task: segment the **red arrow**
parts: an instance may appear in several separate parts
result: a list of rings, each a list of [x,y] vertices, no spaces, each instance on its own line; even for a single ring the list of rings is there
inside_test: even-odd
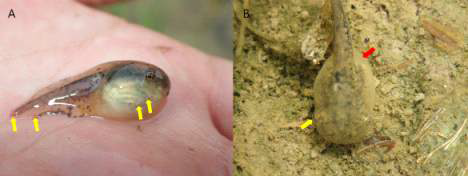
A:
[[[375,50],[375,48],[370,48],[368,51],[364,52],[363,53],[363,57],[366,58],[368,58],[371,54],[372,56],[372,54]]]

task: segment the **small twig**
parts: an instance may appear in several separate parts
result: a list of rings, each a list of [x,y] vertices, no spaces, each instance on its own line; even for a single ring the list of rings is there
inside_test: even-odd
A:
[[[240,22],[240,26],[238,36],[237,44],[235,52],[235,57],[239,58],[240,56],[241,58],[241,53],[244,46],[245,38],[244,34],[245,34],[246,23],[244,19],[242,18],[238,18],[238,19]],[[237,3],[235,2],[232,3],[234,4],[233,7],[234,12],[236,15],[237,18],[237,10],[239,10],[237,7]],[[248,0],[246,4],[245,1],[243,5],[245,9],[247,7],[248,7],[249,2]]]
[[[445,110],[445,108],[439,108],[435,114],[436,114],[435,117],[431,118],[424,123],[424,124],[417,133],[415,139],[412,141],[417,141],[425,135],[425,133],[433,123],[437,120],[438,120],[439,116],[439,114],[444,112]]]
[[[446,145],[444,149],[445,150],[447,150],[450,145],[453,144],[453,143],[458,137],[463,130],[466,123],[468,119],[465,119],[462,125],[458,130],[454,136],[448,141],[447,140]]]
[[[463,160],[463,159],[458,158],[456,162],[454,163],[449,175],[455,175],[457,171],[457,166],[461,166],[460,168],[460,172],[457,173],[460,173],[459,176],[464,176],[464,175],[468,169],[468,165],[465,164]]]
[[[445,139],[448,139],[448,137],[443,134],[439,131],[440,132],[435,132],[434,134]]]
[[[468,119],[465,119],[463,123],[456,133],[452,136],[452,138],[447,141],[439,146],[428,154],[429,155],[423,156],[417,159],[417,163],[420,163],[423,158],[424,158],[423,164],[437,151],[444,147],[444,150],[447,150],[448,148],[458,137],[466,124],[466,123]]]

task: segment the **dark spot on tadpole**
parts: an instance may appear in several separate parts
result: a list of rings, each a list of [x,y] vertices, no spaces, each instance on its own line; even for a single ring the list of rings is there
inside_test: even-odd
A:
[[[335,72],[334,76],[336,81],[339,82],[340,82],[341,74],[341,73],[337,71],[338,72]]]
[[[367,43],[371,40],[370,39],[366,37],[364,40],[365,43]]]

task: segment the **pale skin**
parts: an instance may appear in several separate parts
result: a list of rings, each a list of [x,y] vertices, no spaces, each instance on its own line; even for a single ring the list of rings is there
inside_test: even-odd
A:
[[[0,112],[2,112],[0,120],[0,175],[230,175],[232,167],[232,63],[203,53],[156,32],[145,29],[81,4],[83,2],[54,0],[47,1],[35,0],[22,1],[12,0],[0,1],[0,23],[1,28],[0,37]],[[138,122],[124,123],[92,118],[73,119],[62,116],[40,118],[40,133],[34,132],[32,117],[17,117],[17,133],[12,133],[10,119],[11,111],[25,102],[38,90],[54,82],[81,72],[100,63],[115,60],[130,60],[146,61],[161,68],[168,74],[171,81],[171,90],[166,106],[156,118]],[[15,10],[16,18],[7,18],[10,9]],[[95,5],[101,3],[97,0],[86,3]]]

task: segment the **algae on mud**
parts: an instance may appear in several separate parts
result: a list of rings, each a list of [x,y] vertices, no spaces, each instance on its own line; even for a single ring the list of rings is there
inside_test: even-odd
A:
[[[234,2],[242,14],[242,8],[248,7],[252,16],[248,19],[236,19],[234,24],[236,55],[234,79],[235,83],[234,140],[234,175],[445,175],[458,175],[468,172],[466,158],[463,154],[467,152],[467,125],[462,126],[467,114],[468,88],[468,52],[467,48],[468,34],[468,13],[466,2],[457,0],[442,1],[428,0],[424,1],[382,0],[367,1],[351,0],[343,1],[343,8],[350,21],[353,45],[364,51],[372,47],[382,52],[381,59],[385,62],[372,64],[372,70],[380,82],[377,88],[378,101],[373,110],[378,120],[375,125],[378,134],[389,137],[396,142],[396,147],[387,153],[385,148],[375,147],[353,156],[352,151],[363,146],[357,145],[353,147],[329,144],[318,135],[313,124],[310,129],[302,130],[298,126],[307,119],[314,118],[313,93],[313,81],[320,69],[320,64],[315,63],[310,59],[311,53],[323,54],[328,46],[312,48],[317,45],[308,41],[328,41],[325,33],[314,33],[315,27],[326,19],[319,17],[321,5],[326,1],[294,0],[285,2],[268,0],[242,1],[238,0]],[[458,32],[456,41],[463,41],[460,48],[449,52],[437,45],[436,36],[424,28],[423,19],[435,19],[446,27]],[[454,139],[452,143],[437,151],[432,152],[450,139]],[[307,14],[310,18],[301,19],[297,14]],[[273,36],[274,41],[267,40],[262,36]],[[291,42],[295,45],[281,46]],[[243,45],[239,45],[241,37]],[[316,58],[327,56],[312,56]]]

